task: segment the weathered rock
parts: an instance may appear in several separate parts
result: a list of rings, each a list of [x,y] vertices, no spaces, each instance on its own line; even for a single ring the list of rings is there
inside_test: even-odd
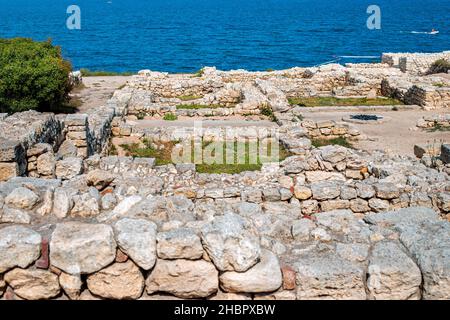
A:
[[[87,183],[89,186],[93,186],[100,190],[102,190],[108,186],[113,182],[115,177],[110,172],[102,170],[96,170],[90,171],[87,175],[86,179]]]
[[[212,263],[202,260],[198,260],[194,261],[190,260],[158,260],[156,264],[146,281],[146,289],[147,293],[151,294],[158,291],[169,293],[178,297],[187,299],[190,298],[204,298],[209,296],[218,291],[218,272]]]
[[[341,161],[345,159],[347,155],[348,151],[348,149],[344,147],[332,145],[328,145],[328,146],[321,147],[319,148],[322,158],[326,161],[333,163],[333,164]]]
[[[24,224],[28,224],[31,222],[31,218],[29,214],[19,209],[10,208],[4,205],[3,209],[3,213],[0,212],[0,222],[3,223],[11,223]]]
[[[6,181],[10,179],[19,175],[20,175],[20,171],[19,167],[16,162],[0,162],[0,181]]]
[[[72,196],[73,203],[73,207],[70,213],[73,216],[80,217],[84,218],[96,216],[100,213],[99,197],[90,193],[84,193],[81,195],[76,195]]]
[[[26,270],[17,268],[5,274],[5,280],[13,289],[15,294],[25,299],[30,300],[48,299],[59,295],[60,289],[57,275],[54,274],[49,271],[37,270]]]
[[[330,200],[324,201],[320,203],[321,209],[324,212],[335,210],[344,209],[348,209],[350,206],[350,201],[346,200],[334,199],[336,200]]]
[[[70,274],[87,274],[95,272],[101,269],[114,261],[116,252],[116,244],[111,226],[100,224],[90,224],[78,222],[66,222],[57,224],[50,243],[50,260],[52,265]]]
[[[125,198],[117,205],[111,213],[111,217],[114,218],[119,218],[126,215],[130,209],[134,207],[137,204],[142,201],[142,197],[138,195],[134,195]]]
[[[56,165],[56,169],[55,173],[57,178],[65,180],[68,180],[73,178],[82,173],[83,165],[82,159],[80,158],[74,157],[70,157],[57,162]]]
[[[180,228],[165,232],[158,233],[157,238],[157,253],[159,258],[164,259],[184,259],[195,260],[200,258],[203,256],[204,252],[199,236],[191,229],[185,228]]]
[[[57,155],[58,157],[64,159],[74,157],[78,156],[77,155],[77,148],[74,143],[70,140],[65,140],[61,145],[58,150]]]
[[[395,185],[396,184],[390,183],[381,182],[374,185],[376,193],[376,196],[381,199],[391,199],[398,198],[400,194],[399,188]]]
[[[313,196],[313,199],[318,200],[327,200],[337,198],[340,194],[340,187],[336,182],[328,181],[322,181],[324,182],[319,182],[311,184],[311,188]]]
[[[72,208],[73,206],[73,201],[70,195],[69,191],[63,188],[56,188],[54,194],[54,202],[52,211],[55,216],[60,219],[65,218]]]
[[[306,200],[301,203],[301,210],[302,214],[306,215],[310,215],[315,213],[319,211],[319,204],[317,200]]]
[[[101,297],[111,299],[138,299],[142,294],[144,287],[144,278],[140,270],[132,261],[130,261],[123,263],[116,263],[87,277],[87,285],[89,290],[94,294]]]
[[[366,295],[364,283],[364,266],[360,264],[343,259],[338,255],[331,253],[326,254],[318,252],[317,253],[303,256],[298,258],[294,266],[297,273],[297,299],[366,299]]]
[[[237,292],[252,293],[271,292],[280,288],[282,284],[282,275],[278,259],[273,253],[267,250],[262,250],[260,262],[245,272],[239,272],[229,271],[225,272],[220,275],[220,284],[222,289],[227,292]]]
[[[375,196],[375,189],[370,185],[363,183],[357,183],[356,185],[358,197],[365,199],[369,199]]]
[[[399,244],[391,242],[377,242],[372,250],[369,261],[367,285],[371,296],[376,299],[387,300],[393,300],[420,299],[420,287],[422,279],[420,270],[407,254],[400,249]]]
[[[358,213],[362,213],[367,212],[371,210],[367,201],[359,198],[358,199],[354,199],[350,201],[350,209],[354,212]]]
[[[125,253],[139,266],[145,270],[150,270],[155,265],[156,259],[156,234],[157,226],[152,222],[141,219],[135,219],[125,218],[118,221],[114,226],[117,242],[121,250]]]
[[[23,209],[32,209],[36,205],[39,200],[39,196],[34,193],[34,192],[27,188],[22,187],[18,187],[11,192],[5,199],[5,204],[16,208]]]
[[[450,222],[439,220],[438,214],[430,208],[418,207],[412,207],[395,211],[368,215],[364,219],[370,223],[382,226],[388,226],[400,233],[400,241],[406,248],[422,272],[423,284],[422,299],[450,299],[450,239],[448,235],[450,234]]]
[[[311,231],[316,227],[315,223],[309,219],[301,219],[293,222],[292,229],[292,236],[293,236],[295,240],[302,241],[308,241],[310,238]]]
[[[20,226],[11,226],[0,229],[0,274],[12,268],[17,267],[25,268],[39,258],[40,254],[41,237],[40,234],[30,229]]]
[[[83,284],[81,279],[79,275],[73,275],[62,272],[59,276],[59,283],[61,287],[66,294],[71,300],[75,300],[79,299],[81,291],[82,285]]]
[[[373,198],[368,201],[368,206],[376,212],[385,211],[389,209],[389,202],[386,200],[379,199],[375,198]]]
[[[294,190],[294,194],[297,199],[302,200],[306,200],[312,197],[312,191],[308,187],[300,185],[295,185]]]
[[[217,217],[210,223],[203,227],[201,234],[202,242],[206,251],[216,267],[221,271],[234,271],[243,272],[247,270],[258,262],[260,254],[260,246],[259,239],[250,221],[234,214],[227,214],[223,216]]]
[[[54,152],[48,152],[41,155],[37,158],[37,171],[40,175],[44,176],[53,177],[55,173],[56,163],[56,159],[53,153]]]

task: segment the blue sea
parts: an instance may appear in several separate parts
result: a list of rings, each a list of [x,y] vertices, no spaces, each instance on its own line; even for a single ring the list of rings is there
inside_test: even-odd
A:
[[[379,57],[382,52],[436,52],[450,49],[450,0],[217,0],[7,0],[0,0],[0,38],[28,37],[38,40],[52,39],[53,43],[61,46],[64,56],[71,61],[75,69],[88,68],[93,70],[134,71],[145,69],[173,72],[191,72],[205,66],[215,66],[223,70],[242,68],[252,70],[278,69],[300,66],[318,65],[329,61],[348,62],[374,61],[378,58],[360,58],[347,56],[370,56]],[[81,30],[71,30],[66,27],[67,7],[73,4],[78,5],[81,11]],[[377,4],[381,10],[381,30],[369,30],[366,25],[368,5]],[[426,34],[433,28],[439,30],[440,34]]]

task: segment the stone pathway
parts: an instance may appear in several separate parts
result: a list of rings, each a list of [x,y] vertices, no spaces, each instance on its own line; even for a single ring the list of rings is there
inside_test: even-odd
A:
[[[73,97],[82,100],[82,105],[78,109],[78,113],[85,113],[87,110],[102,106],[104,106],[109,98],[113,95],[114,91],[118,89],[126,83],[130,77],[128,76],[101,76],[97,77],[84,77],[83,80],[84,88],[79,90],[75,90]]]

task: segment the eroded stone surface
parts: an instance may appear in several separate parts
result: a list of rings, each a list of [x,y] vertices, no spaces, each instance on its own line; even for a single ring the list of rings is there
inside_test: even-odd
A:
[[[146,289],[147,293],[151,294],[158,291],[169,293],[181,298],[204,298],[209,296],[218,291],[218,272],[212,263],[202,260],[193,261],[180,259],[176,260],[158,260],[156,264],[146,281]]]
[[[109,299],[138,299],[141,295],[144,288],[144,278],[138,267],[131,261],[123,263],[116,263],[92,275],[87,278],[87,286],[92,293],[98,296]]]
[[[0,229],[0,274],[14,267],[18,267],[25,268],[39,258],[41,241],[42,239],[40,234],[30,229],[20,226],[11,226]]]
[[[116,243],[114,239],[113,229],[109,225],[99,224],[91,224],[76,222],[65,222],[57,225],[52,237],[50,244],[50,260],[52,265],[70,274],[87,274],[95,272],[110,264],[115,259],[116,249]]]

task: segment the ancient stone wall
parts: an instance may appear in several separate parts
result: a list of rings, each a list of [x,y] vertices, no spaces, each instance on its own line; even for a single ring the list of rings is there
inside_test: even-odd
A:
[[[391,66],[399,68],[401,71],[417,75],[423,75],[428,73],[432,65],[436,60],[443,59],[450,60],[450,51],[447,51],[439,53],[384,53],[382,56],[382,62],[389,64]]]
[[[260,172],[250,172],[233,175],[214,175],[196,174],[193,165],[154,166],[154,160],[95,156],[84,161],[85,173],[65,182],[49,179],[14,178],[0,185],[0,296],[4,299],[163,299],[172,297],[186,299],[322,299],[446,299],[450,297],[450,272],[447,267],[449,222],[442,220],[432,208],[444,214],[450,211],[450,197],[448,191],[449,176],[405,159],[388,158],[383,154],[368,156],[342,147],[328,146],[312,150],[304,156],[290,157],[277,168],[268,165]]]

